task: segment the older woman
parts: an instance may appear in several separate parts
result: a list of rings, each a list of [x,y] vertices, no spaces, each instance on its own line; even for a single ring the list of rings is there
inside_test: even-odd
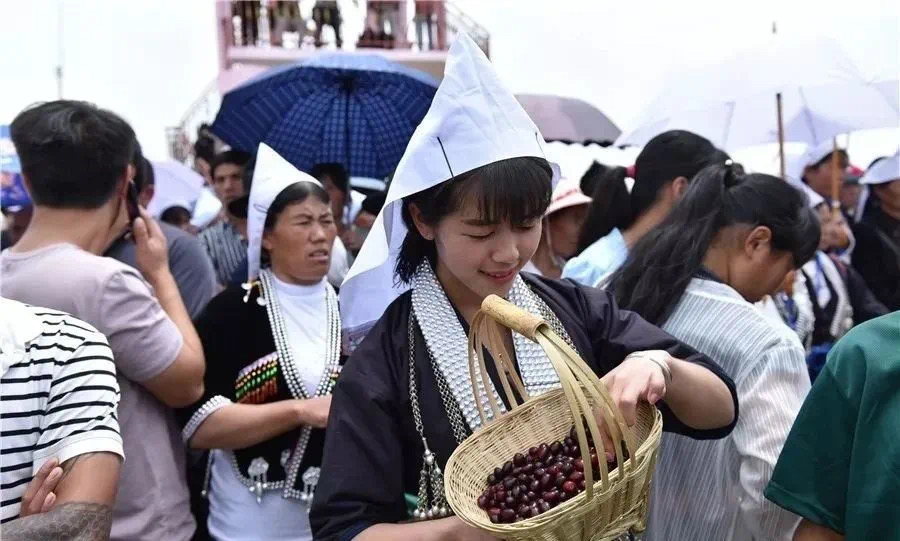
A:
[[[331,403],[330,393],[340,366],[340,320],[335,292],[326,280],[336,228],[327,194],[316,180],[292,167],[267,146],[261,145],[249,200],[248,217],[248,284],[227,289],[213,299],[196,324],[211,369],[207,371],[204,397],[189,410],[182,437],[194,449],[212,449],[204,492],[210,500],[209,529],[212,538],[233,540],[312,540],[307,511],[318,477],[325,428]]]

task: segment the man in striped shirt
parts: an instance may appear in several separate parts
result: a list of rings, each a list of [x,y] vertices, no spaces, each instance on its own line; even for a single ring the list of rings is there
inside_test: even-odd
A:
[[[0,298],[0,359],[2,366],[0,385],[2,428],[0,443],[1,470],[0,534],[5,539],[108,539],[123,450],[116,414],[119,392],[112,355],[105,337],[91,326],[64,313],[30,306]]]

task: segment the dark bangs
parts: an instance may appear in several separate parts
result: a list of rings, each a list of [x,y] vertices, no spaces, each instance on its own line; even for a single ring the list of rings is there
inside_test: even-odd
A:
[[[426,240],[419,234],[411,217],[409,206],[415,203],[427,225],[436,225],[441,219],[461,209],[476,208],[479,219],[486,224],[499,224],[507,221],[514,226],[522,225],[542,217],[550,203],[552,194],[552,170],[546,159],[533,157],[517,157],[492,163],[462,174],[403,200],[403,219],[409,231],[404,241],[397,262],[395,273],[400,282],[408,283],[421,262],[427,259],[434,264],[436,255],[433,241]]]
[[[550,203],[552,194],[552,172],[548,162],[540,158],[514,158],[493,163],[459,176],[456,180],[442,184],[446,193],[438,197],[446,197],[451,204],[447,214],[460,210],[475,207],[480,220],[487,224],[496,224],[508,222],[514,226],[518,226],[542,217]]]

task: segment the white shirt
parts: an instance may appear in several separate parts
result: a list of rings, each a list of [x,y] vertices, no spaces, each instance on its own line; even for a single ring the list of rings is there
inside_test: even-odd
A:
[[[651,492],[650,515],[644,541],[726,540],[730,541],[769,540],[790,541],[800,519],[765,499],[763,494],[783,445],[810,386],[804,351],[797,336],[784,325],[774,324],[726,284],[695,278],[689,285],[672,315],[661,328],[712,358],[734,380],[739,400],[739,418],[733,433],[721,440],[699,441],[668,433],[663,435]]]
[[[312,539],[307,506],[296,499],[284,499],[278,491],[264,492],[261,504],[236,477],[228,453],[214,450],[209,496],[210,510],[208,525],[211,535],[216,539],[232,541],[307,541]],[[273,275],[273,281],[293,354],[294,362],[310,396],[315,394],[326,365],[328,328],[325,279],[311,287],[285,283]]]
[[[0,359],[2,366],[0,385],[3,436],[1,441],[3,470],[0,474],[0,500],[0,517],[4,523],[18,517],[22,498],[32,477],[46,461],[55,457],[62,463],[79,455],[95,452],[108,452],[124,456],[116,413],[120,393],[111,351],[105,337],[90,325],[64,313],[53,310],[28,306],[15,301],[0,298]]]

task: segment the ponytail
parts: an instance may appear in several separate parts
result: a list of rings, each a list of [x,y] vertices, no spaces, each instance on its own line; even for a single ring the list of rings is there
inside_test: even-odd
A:
[[[772,232],[772,249],[790,251],[797,269],[813,256],[819,241],[819,220],[808,206],[802,193],[777,177],[759,174],[745,175],[741,166],[729,162],[704,168],[690,184],[685,194],[665,220],[636,243],[622,267],[608,281],[621,307],[638,313],[653,324],[662,325],[673,311],[691,280],[702,266],[706,253],[717,233],[723,228],[737,224],[768,227]]]
[[[628,169],[618,167],[610,169],[596,181],[596,189],[588,193],[592,195],[593,201],[580,238],[579,251],[583,251],[594,242],[610,233],[615,228],[625,230],[658,201],[662,190],[678,177],[693,179],[703,168],[716,163],[724,163],[729,156],[718,149],[708,140],[696,134],[681,130],[671,130],[658,135],[649,141],[637,157],[634,166]],[[626,176],[634,177],[634,184],[630,194],[623,183]]]
[[[623,229],[629,226],[633,220],[630,197],[625,181],[627,173],[625,167],[610,167],[596,179],[594,189],[591,193],[592,199],[579,239],[578,248],[579,253],[601,238],[605,237],[615,228]]]

